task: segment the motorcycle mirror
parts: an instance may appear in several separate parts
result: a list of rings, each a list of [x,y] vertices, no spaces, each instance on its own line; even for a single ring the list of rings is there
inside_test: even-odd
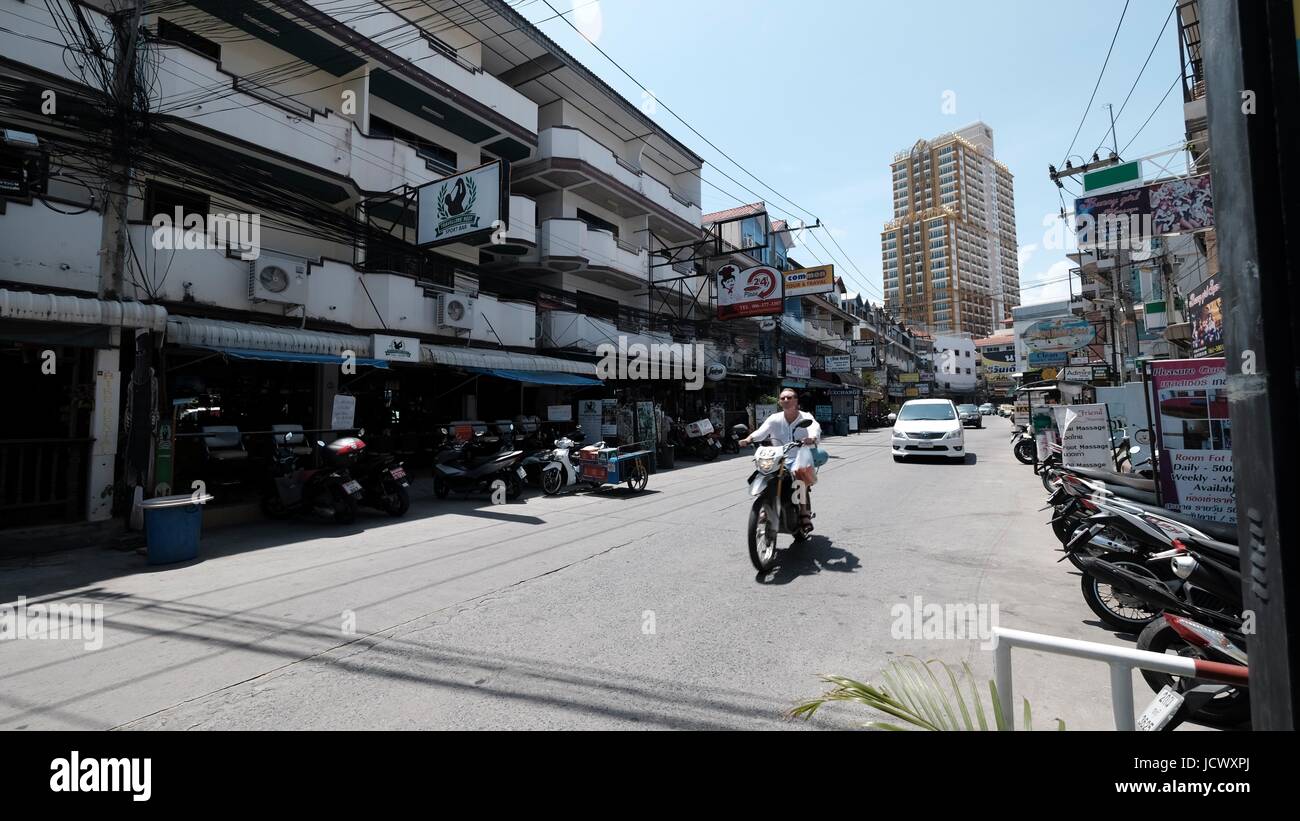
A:
[[[317,446],[323,448],[325,447],[325,443],[321,440],[317,440]]]
[[[799,429],[810,427],[812,423],[812,419],[805,419],[796,424],[794,428]]]

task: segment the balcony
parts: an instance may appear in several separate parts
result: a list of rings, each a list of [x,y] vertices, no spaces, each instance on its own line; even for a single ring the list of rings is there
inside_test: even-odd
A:
[[[649,263],[648,252],[616,239],[611,232],[592,228],[582,221],[575,219],[549,219],[543,221],[539,234],[538,260],[541,265],[557,271],[587,270],[603,275],[596,278],[609,284],[624,286],[635,286],[646,282]]]
[[[574,128],[558,126],[543,130],[539,136],[538,161],[514,168],[512,175],[512,189],[535,197],[559,189],[568,190],[625,218],[648,216],[653,230],[684,240],[698,237],[701,215],[699,205],[691,202],[662,182],[634,166],[594,139]]]

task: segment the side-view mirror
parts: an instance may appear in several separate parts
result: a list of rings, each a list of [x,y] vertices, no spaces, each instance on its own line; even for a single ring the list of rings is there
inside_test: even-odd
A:
[[[804,419],[795,425],[795,429],[800,429],[810,427],[812,423],[812,419]]]

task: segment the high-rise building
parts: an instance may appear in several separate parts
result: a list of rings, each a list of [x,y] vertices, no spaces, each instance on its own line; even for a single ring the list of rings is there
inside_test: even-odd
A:
[[[883,274],[886,306],[905,322],[923,326],[938,332],[958,332],[987,337],[1020,303],[1019,273],[1012,174],[1006,166],[994,159],[992,130],[981,121],[931,140],[919,140],[911,149],[895,155],[892,165],[894,217],[882,230]]]

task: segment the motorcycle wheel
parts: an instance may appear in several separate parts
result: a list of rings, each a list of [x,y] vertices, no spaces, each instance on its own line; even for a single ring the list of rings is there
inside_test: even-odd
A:
[[[333,519],[334,523],[343,525],[350,524],[355,521],[358,513],[358,505],[351,495],[342,495],[334,502],[334,515]]]
[[[513,471],[505,477],[506,489],[506,499],[513,500],[519,498],[523,491],[523,484],[517,475]]]
[[[1109,585],[1084,572],[1081,577],[1081,590],[1084,600],[1101,621],[1113,629],[1127,633],[1138,633],[1159,616],[1160,611],[1147,609],[1145,605],[1126,604],[1119,596],[1131,597],[1116,591]],[[1144,565],[1127,560],[1114,558],[1112,554],[1103,558],[1134,573],[1148,576],[1158,581],[1157,577]]]
[[[748,545],[751,562],[758,572],[765,573],[774,565],[776,556],[777,528],[775,521],[775,511],[760,498],[754,502],[749,516],[748,537]]]
[[[1072,516],[1050,523],[1054,533],[1063,546],[1068,544],[1081,521]]]
[[[387,514],[395,518],[404,516],[409,509],[410,503],[408,490],[399,484],[393,483],[385,497],[384,509]]]
[[[1033,464],[1035,460],[1036,447],[1035,443],[1029,440],[1022,440],[1014,445],[1013,452],[1016,459],[1023,464]]]
[[[718,449],[716,449],[710,445],[705,445],[701,450],[699,455],[703,461],[708,462],[715,460],[718,454]]]
[[[1053,494],[1060,486],[1061,480],[1055,476],[1050,469],[1045,469],[1040,471],[1040,480],[1044,488],[1049,494]]]
[[[444,478],[437,476],[434,481],[434,494],[437,499],[441,500],[446,499],[450,491],[450,487]]]
[[[549,496],[558,494],[563,487],[564,481],[560,471],[556,470],[543,472],[541,480],[542,489],[544,494]]]
[[[627,485],[632,492],[639,492],[645,489],[648,483],[648,472],[642,461],[638,459],[632,463],[627,481]]]
[[[1203,651],[1187,642],[1161,617],[1147,625],[1139,635],[1136,645],[1137,649],[1160,653],[1166,653],[1204,660],[1208,658]],[[1250,720],[1249,690],[1225,686],[1223,690],[1195,713],[1193,717],[1214,722],[1235,725]],[[1180,677],[1149,670],[1141,670],[1142,676],[1154,692],[1158,692],[1165,686],[1176,688]]]
[[[268,518],[277,519],[283,519],[288,517],[291,512],[283,503],[278,494],[264,495],[261,501],[261,510]]]

